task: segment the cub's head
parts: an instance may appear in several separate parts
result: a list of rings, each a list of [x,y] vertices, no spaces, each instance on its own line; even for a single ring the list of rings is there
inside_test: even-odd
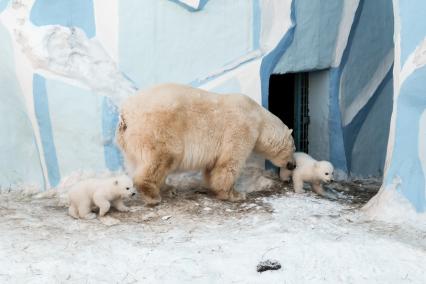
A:
[[[333,180],[333,174],[334,168],[332,164],[330,162],[326,161],[319,161],[315,163],[315,170],[317,178],[322,181],[326,183],[332,182]]]
[[[126,175],[122,175],[113,179],[113,185],[121,197],[122,198],[126,198],[134,196],[136,192],[135,188],[133,187],[133,183],[131,179],[127,176]]]

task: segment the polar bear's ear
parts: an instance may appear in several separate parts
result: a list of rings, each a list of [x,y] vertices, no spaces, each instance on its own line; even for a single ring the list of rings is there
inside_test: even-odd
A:
[[[289,134],[292,134],[293,130],[294,129],[289,129]]]
[[[114,185],[118,185],[118,180],[115,180],[114,183]]]

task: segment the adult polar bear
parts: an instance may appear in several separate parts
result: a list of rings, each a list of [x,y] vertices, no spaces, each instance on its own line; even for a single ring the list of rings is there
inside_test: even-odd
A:
[[[121,106],[119,125],[117,131],[117,142],[124,154],[126,165],[133,177],[134,184],[147,204],[154,205],[161,201],[160,188],[169,173],[180,170],[202,170],[207,184],[219,199],[234,201],[244,199],[245,195],[233,190],[234,183],[243,165],[253,150],[261,154],[277,166],[294,168],[294,142],[289,129],[276,117],[247,96],[236,94],[221,95],[187,86],[175,84],[163,84],[141,92],[137,95],[127,98]]]

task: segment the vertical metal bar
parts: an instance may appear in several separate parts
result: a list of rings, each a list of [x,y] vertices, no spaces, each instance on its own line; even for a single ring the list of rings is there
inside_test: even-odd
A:
[[[309,92],[309,73],[296,73],[294,79],[294,120],[294,135],[295,143],[297,151],[308,152],[309,138],[308,132],[309,126],[309,104],[308,100]]]
[[[308,132],[310,120],[309,113],[309,73],[305,73],[305,115],[306,119],[305,128],[305,145],[306,153],[308,153],[309,149],[309,132]]]
[[[294,102],[295,100],[294,109],[294,122],[295,120],[294,127],[294,132],[295,144],[297,151],[301,151],[301,130],[302,132],[301,123],[301,81],[300,74],[295,74],[295,84],[294,91],[295,89],[294,97],[295,95]]]

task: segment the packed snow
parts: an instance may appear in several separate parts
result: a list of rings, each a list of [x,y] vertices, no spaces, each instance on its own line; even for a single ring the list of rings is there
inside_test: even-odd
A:
[[[168,181],[174,190],[163,191],[164,200],[158,207],[145,207],[138,198],[128,201],[133,211],[126,213],[112,211],[103,219],[87,220],[76,220],[67,215],[66,189],[71,182],[63,183],[61,188],[38,194],[32,190],[3,189],[0,198],[0,283],[286,283],[423,283],[426,278],[426,232],[407,225],[370,221],[360,208],[379,188],[381,182],[373,180],[335,183],[327,187],[332,198],[323,198],[309,191],[304,194],[294,194],[289,185],[278,180],[272,174],[253,169],[245,171],[237,185],[237,189],[250,191],[247,201],[236,203],[224,202],[215,199],[200,183],[198,173],[173,176]],[[258,264],[271,263],[280,269],[257,272]]]

